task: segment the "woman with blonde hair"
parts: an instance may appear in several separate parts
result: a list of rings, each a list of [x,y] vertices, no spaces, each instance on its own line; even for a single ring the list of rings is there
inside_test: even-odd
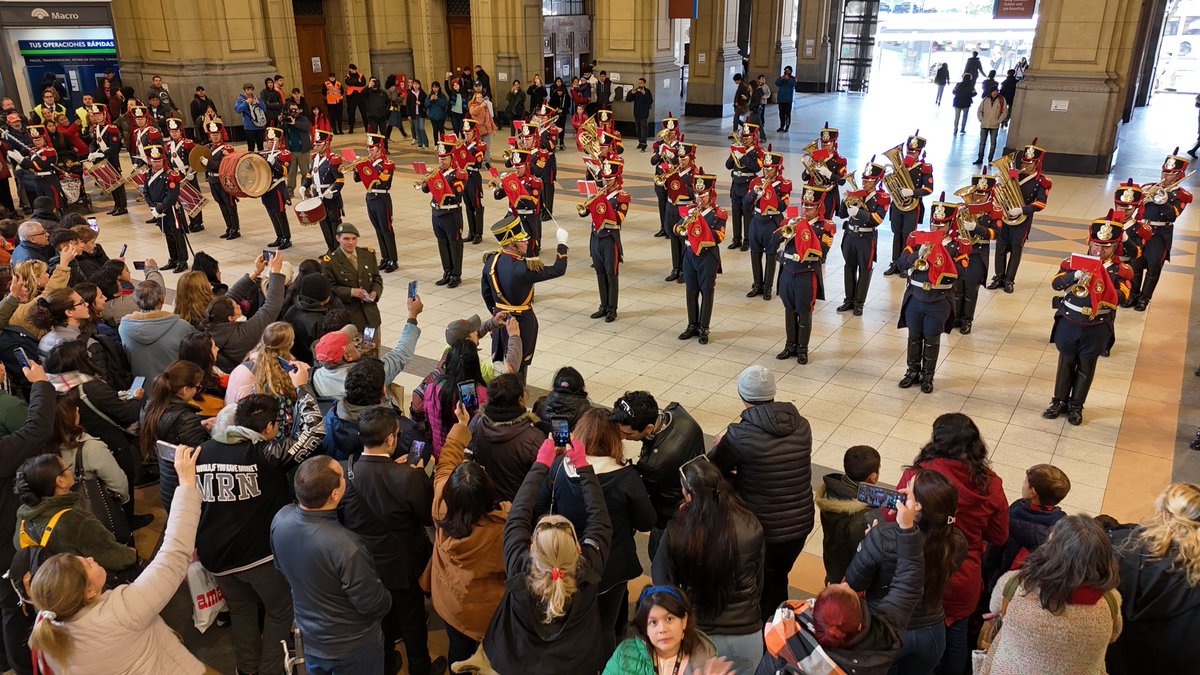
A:
[[[483,651],[492,668],[501,673],[527,672],[530,664],[538,662],[541,675],[575,675],[598,672],[607,660],[596,637],[602,629],[596,600],[611,541],[612,529],[599,482],[582,443],[573,437],[569,446],[558,448],[547,438],[515,498],[505,527],[504,548],[508,588],[484,636]],[[570,520],[558,515],[548,515],[535,522],[534,506],[553,460],[560,452],[565,454],[580,477],[587,518],[582,537],[578,537]]]
[[[189,271],[181,276],[177,285],[174,307],[174,313],[198,329],[207,317],[207,310],[214,297],[211,285],[206,274],[199,271]]]
[[[70,267],[77,254],[77,247],[70,246],[61,252],[60,263],[53,274],[48,274],[48,265],[42,261],[34,260],[23,261],[14,266],[12,270],[13,275],[21,278],[28,291],[29,299],[18,306],[10,321],[10,325],[25,329],[40,340],[48,330],[39,328],[33,325],[31,316],[39,305],[37,301],[53,290],[67,288],[70,278]]]
[[[275,322],[267,326],[258,344],[241,364],[230,374],[225,401],[226,405],[236,404],[239,400],[252,393],[271,395],[288,402],[288,409],[297,397],[296,389],[280,361],[282,360],[298,368],[291,355],[295,334],[291,323]]]
[[[29,590],[38,614],[29,641],[40,671],[62,673],[85,672],[97,675],[121,673],[176,673],[182,675],[205,674],[205,665],[189,652],[175,632],[159,616],[183,581],[192,559],[201,505],[200,495],[195,485],[197,448],[178,447],[173,464],[181,480],[175,494],[162,545],[154,559],[134,582],[105,592],[106,571],[90,558],[63,553],[48,558],[34,574]]]
[[[628,582],[644,573],[633,536],[638,532],[649,532],[656,523],[657,513],[637,469],[625,460],[619,428],[609,421],[609,411],[599,408],[590,408],[583,412],[575,426],[575,435],[587,450],[589,462],[599,481],[613,532],[608,561],[602,573],[597,600],[603,632],[600,637],[605,660],[611,655],[619,639],[625,637],[628,621]],[[537,509],[538,514],[550,510],[569,519],[577,531],[585,530],[588,516],[583,498],[581,478],[571,476],[565,457],[558,457],[549,470],[550,478],[543,486]]]
[[[1200,483],[1177,483],[1168,486],[1155,502],[1154,513],[1140,526],[1130,525],[1117,527],[1109,532],[1117,559],[1119,578],[1118,589],[1122,598],[1123,632],[1107,652],[1107,670],[1113,675],[1152,673],[1191,672],[1200,653],[1194,636],[1200,635]]]

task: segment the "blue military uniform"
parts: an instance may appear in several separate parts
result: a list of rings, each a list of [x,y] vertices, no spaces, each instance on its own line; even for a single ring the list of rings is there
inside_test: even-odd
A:
[[[756,177],[762,166],[762,152],[758,145],[758,124],[744,123],[740,131],[740,145],[732,147],[725,163],[726,169],[731,171],[731,185],[730,189],[732,230],[732,238],[729,249],[749,249],[749,244],[743,235],[748,232],[750,222],[753,211],[744,208],[743,201],[752,180]]]
[[[861,316],[869,289],[872,271],[877,258],[878,227],[887,213],[890,205],[890,195],[879,187],[886,168],[875,162],[873,156],[863,170],[864,188],[850,192],[846,198],[858,200],[853,206],[844,201],[838,204],[837,216],[846,218],[841,246],[844,263],[843,269],[845,296],[844,303],[835,309],[840,312],[851,310],[855,316]],[[876,182],[870,188],[865,182],[869,179]]]
[[[293,160],[292,153],[285,148],[279,149],[283,139],[282,130],[269,126],[264,132],[266,142],[272,143],[272,150],[265,150],[258,153],[266,160],[271,171],[271,183],[269,189],[260,198],[267,212],[277,238],[268,245],[283,250],[291,247],[290,230],[286,207],[288,197],[286,183],[288,164]]]
[[[482,242],[484,214],[482,173],[488,154],[488,146],[480,141],[475,130],[475,122],[466,117],[463,121],[463,135],[468,139],[473,137],[477,140],[469,140],[464,143],[470,156],[470,162],[464,167],[467,173],[463,203],[465,208],[468,233],[466,239],[476,244]]]
[[[664,281],[675,281],[682,284],[683,250],[686,244],[686,237],[677,234],[676,227],[682,218],[680,211],[680,207],[689,207],[695,203],[696,199],[693,186],[696,169],[694,165],[696,145],[688,143],[679,143],[679,162],[673,170],[668,170],[663,173],[662,182],[667,194],[666,223],[671,252],[671,272]],[[683,158],[687,158],[687,165],[683,165]]]
[[[971,246],[970,255],[959,268],[959,275],[954,284],[953,305],[955,324],[963,335],[971,333],[980,287],[986,282],[989,261],[990,241],[995,240],[1002,227],[1001,220],[1004,212],[994,205],[993,193],[997,180],[996,176],[984,174],[974,175],[967,203],[960,211],[970,211],[969,215],[961,217],[963,230],[968,235],[966,240]]]
[[[1135,311],[1145,311],[1158,284],[1164,264],[1170,260],[1174,223],[1193,198],[1187,190],[1178,187],[1171,189],[1155,189],[1147,191],[1147,200],[1143,208],[1143,220],[1150,228],[1152,234],[1146,242],[1143,254],[1145,261],[1145,278],[1140,288],[1133,288],[1138,295],[1135,306]],[[1165,180],[1178,182],[1183,178],[1189,164],[1188,160],[1178,156],[1178,147],[1165,161],[1161,170]]]
[[[662,129],[659,133],[660,140],[656,140],[653,145],[650,160],[654,168],[656,179],[665,173],[669,172],[678,165],[679,147],[678,120],[669,114],[667,118],[662,119]],[[660,228],[655,237],[667,237],[671,236],[667,221],[667,216],[669,205],[667,191],[665,185],[656,180],[654,189],[658,205]]]
[[[1056,298],[1056,312],[1050,338],[1059,351],[1054,393],[1051,405],[1043,412],[1043,418],[1054,419],[1066,411],[1070,425],[1081,425],[1083,407],[1094,378],[1098,358],[1113,343],[1115,314],[1118,306],[1127,299],[1131,291],[1132,267],[1113,258],[1122,235],[1121,222],[1111,219],[1111,217],[1094,220],[1090,229],[1090,243],[1103,246],[1100,264],[1105,272],[1104,278],[1093,278],[1094,269],[1078,269],[1072,257],[1061,262],[1059,273],[1052,279],[1052,287],[1057,291],[1066,291],[1061,298]]]
[[[189,162],[191,152],[195,149],[197,144],[192,140],[186,137],[186,127],[181,119],[172,117],[166,120],[167,131],[178,131],[180,135],[179,139],[167,138],[166,145],[170,165],[176,170],[183,174],[186,180],[191,183],[198,194],[200,190],[199,177],[191,170]],[[192,233],[204,230],[202,209],[192,216],[185,214],[187,222],[187,231]]]
[[[538,126],[539,133],[538,135],[540,147],[534,163],[535,173],[543,183],[543,192],[541,220],[549,220],[553,213],[555,190],[557,178],[556,134]]]
[[[581,204],[580,217],[591,217],[592,228],[589,244],[592,266],[596,272],[600,302],[599,309],[589,316],[594,319],[605,318],[606,322],[615,322],[619,296],[619,268],[623,258],[623,250],[621,240],[621,226],[627,217],[631,198],[622,186],[623,161],[618,159],[605,159],[602,165],[600,176],[602,192],[587,202],[586,211]]]
[[[184,232],[185,218],[182,206],[179,202],[179,187],[184,178],[180,172],[169,168],[152,168],[142,190],[147,206],[156,213],[156,221],[165,238],[168,250],[169,260],[163,268],[164,271],[174,268],[175,273],[186,271],[188,259],[188,246]],[[155,162],[166,164],[167,154],[162,146],[155,145],[146,147],[147,158],[153,166],[158,166]]]
[[[955,230],[959,205],[938,201],[933,204],[931,223],[934,231],[911,234],[897,266],[903,272],[909,272],[898,327],[908,329],[907,371],[898,386],[906,389],[920,382],[922,393],[932,393],[933,383],[942,332],[950,332],[952,327],[953,309],[950,296],[960,268],[966,263],[970,253],[970,245],[958,239]],[[920,244],[922,238],[932,238],[932,243]]]
[[[919,130],[906,140],[903,167],[892,167],[892,171],[906,170],[914,189],[909,210],[901,209],[900,195],[893,194],[889,207],[889,220],[893,236],[891,264],[884,275],[898,274],[898,262],[901,252],[909,237],[923,220],[925,208],[922,198],[932,193],[934,186],[933,169],[932,165],[922,160],[921,156],[927,142],[925,138],[919,136]]]
[[[743,199],[742,209],[754,213],[746,234],[751,253],[752,287],[745,297],[756,297],[760,295],[766,300],[770,300],[775,269],[775,253],[772,246],[775,231],[779,228],[787,211],[793,186],[791,181],[783,178],[783,154],[772,152],[769,147],[762,160],[764,170],[769,168],[775,172],[774,178],[758,177],[753,179]]]
[[[500,243],[501,249],[484,255],[481,279],[481,294],[487,308],[494,315],[502,311],[516,318],[520,328],[523,358],[520,374],[523,378],[535,352],[538,333],[538,322],[534,309],[534,287],[536,283],[563,276],[566,272],[568,247],[564,244],[558,244],[556,258],[552,266],[547,266],[538,258],[524,256],[515,250],[514,244],[529,240],[529,234],[524,228],[521,219],[509,216],[492,227],[492,232]],[[507,348],[508,333],[502,328],[493,334],[494,360],[502,360]]]
[[[1051,181],[1042,174],[1042,164],[1046,151],[1038,146],[1036,137],[1032,143],[1026,146],[1020,155],[1021,169],[1015,178],[1018,182],[1023,204],[1019,217],[1006,214],[996,240],[995,275],[986,288],[993,290],[1002,287],[1006,293],[1014,292],[1015,276],[1021,261],[1024,245],[1030,233],[1034,214],[1045,208],[1049,190],[1052,186]],[[999,179],[1006,180],[1007,176]]]
[[[224,239],[233,240],[240,237],[240,218],[237,205],[239,200],[224,188],[220,178],[220,166],[223,159],[235,152],[234,148],[223,140],[223,125],[218,119],[205,122],[204,129],[211,141],[207,146],[211,154],[206,163],[206,177],[213,199],[217,204],[226,225],[226,231],[220,236]]]
[[[328,145],[324,152],[312,152],[310,160],[310,166],[302,179],[301,186],[312,197],[319,197],[324,205],[326,214],[319,224],[329,253],[339,246],[336,239],[337,227],[341,224],[344,213],[344,205],[341,193],[345,183],[345,179],[341,171],[342,160]],[[316,142],[332,143],[332,132],[316,128],[314,131]]]
[[[380,152],[380,157],[366,162],[358,166],[354,174],[354,181],[362,183],[366,191],[366,202],[368,217],[377,234],[382,253],[379,270],[389,273],[398,269],[398,254],[393,224],[392,203],[390,192],[395,173],[395,163],[386,157],[385,138],[382,134],[368,133],[368,148]]]
[[[779,296],[785,308],[785,349],[775,357],[780,360],[795,356],[800,364],[808,363],[808,349],[812,325],[812,317],[816,300],[825,300],[822,265],[832,244],[836,226],[821,213],[827,200],[826,192],[834,188],[827,186],[805,186],[802,200],[805,211],[815,211],[816,216],[795,218],[787,222],[777,235],[776,254],[780,267],[778,282]]]
[[[1122,239],[1116,255],[1120,261],[1129,265],[1133,271],[1131,286],[1132,290],[1129,300],[1122,306],[1131,306],[1136,303],[1138,291],[1142,285],[1145,269],[1144,247],[1152,235],[1152,231],[1142,218],[1142,214],[1145,197],[1142,187],[1135,184],[1131,178],[1114,190],[1114,206],[1113,217],[1122,223],[1123,227]]]
[[[708,344],[717,275],[721,272],[720,244],[725,238],[726,221],[730,215],[716,204],[716,176],[708,174],[697,174],[693,182],[693,189],[698,201],[686,218],[675,225],[675,233],[684,243],[683,266],[688,322],[687,328],[679,336],[680,341],[699,336],[700,344]],[[707,196],[711,205],[706,207],[699,203],[702,196]]]
[[[819,176],[810,174],[807,168],[802,172],[802,180],[808,185],[831,185],[842,186],[846,184],[847,166],[846,159],[838,154],[837,140],[840,134],[839,130],[835,128],[829,128],[827,121],[819,134],[820,149],[812,155],[815,170],[819,172],[823,170],[829,174],[820,173]],[[825,193],[825,207],[823,213],[827,218],[838,212],[840,204],[840,190],[832,189]]]
[[[429,179],[420,184],[423,193],[431,194],[432,226],[438,246],[443,275],[435,284],[456,287],[461,283],[461,274],[463,250],[463,216],[461,205],[465,199],[470,199],[466,192],[470,174],[451,168],[436,169]],[[439,159],[449,158],[454,150],[444,141],[439,141],[435,146]]]
[[[36,196],[50,197],[54,202],[56,212],[64,208],[61,183],[57,166],[59,158],[43,127],[39,125],[30,125],[28,129],[29,136],[34,145],[32,152],[26,155],[20,160],[19,165],[34,181]],[[41,147],[37,147],[40,140]]]
[[[104,159],[116,172],[121,173],[121,158],[122,141],[120,129],[109,121],[106,104],[92,104],[88,116],[93,116],[104,121],[93,123],[91,127],[91,136],[89,145],[90,157],[93,161]],[[107,215],[121,215],[127,212],[127,193],[124,181],[111,191],[114,202],[114,207]]]
[[[493,197],[497,200],[507,200],[510,214],[521,219],[525,230],[530,236],[530,254],[534,256],[539,254],[542,237],[541,214],[541,203],[543,192],[543,182],[532,173],[534,166],[533,151],[517,149],[512,152],[511,158],[505,162],[507,166],[515,168],[519,166],[526,167],[524,176],[518,176],[515,172],[494,183]]]

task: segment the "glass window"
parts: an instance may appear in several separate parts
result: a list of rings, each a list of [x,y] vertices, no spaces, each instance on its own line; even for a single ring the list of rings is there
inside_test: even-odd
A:
[[[584,0],[543,0],[543,16],[572,15],[579,15],[584,14]]]

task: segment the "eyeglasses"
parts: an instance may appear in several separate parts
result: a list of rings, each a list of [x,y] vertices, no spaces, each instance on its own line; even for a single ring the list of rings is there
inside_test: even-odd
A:
[[[705,454],[700,454],[680,466],[679,472],[681,477],[686,481],[684,470],[687,466],[697,462],[702,461],[709,464],[711,462]]]
[[[85,300],[81,299],[81,300],[73,305],[73,307],[76,307],[85,306],[89,304],[87,300]]]
[[[60,476],[64,475],[68,473],[73,473],[73,465],[65,464],[63,470],[57,475]]]

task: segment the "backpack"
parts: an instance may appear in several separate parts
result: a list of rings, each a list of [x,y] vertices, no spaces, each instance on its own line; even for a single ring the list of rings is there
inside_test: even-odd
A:
[[[18,532],[20,548],[15,554],[9,569],[5,575],[10,582],[22,605],[30,603],[28,584],[43,562],[50,557],[46,549],[53,532],[62,516],[72,509],[66,508],[55,513],[48,522],[40,538],[36,540],[27,533],[25,519],[21,520]]]

